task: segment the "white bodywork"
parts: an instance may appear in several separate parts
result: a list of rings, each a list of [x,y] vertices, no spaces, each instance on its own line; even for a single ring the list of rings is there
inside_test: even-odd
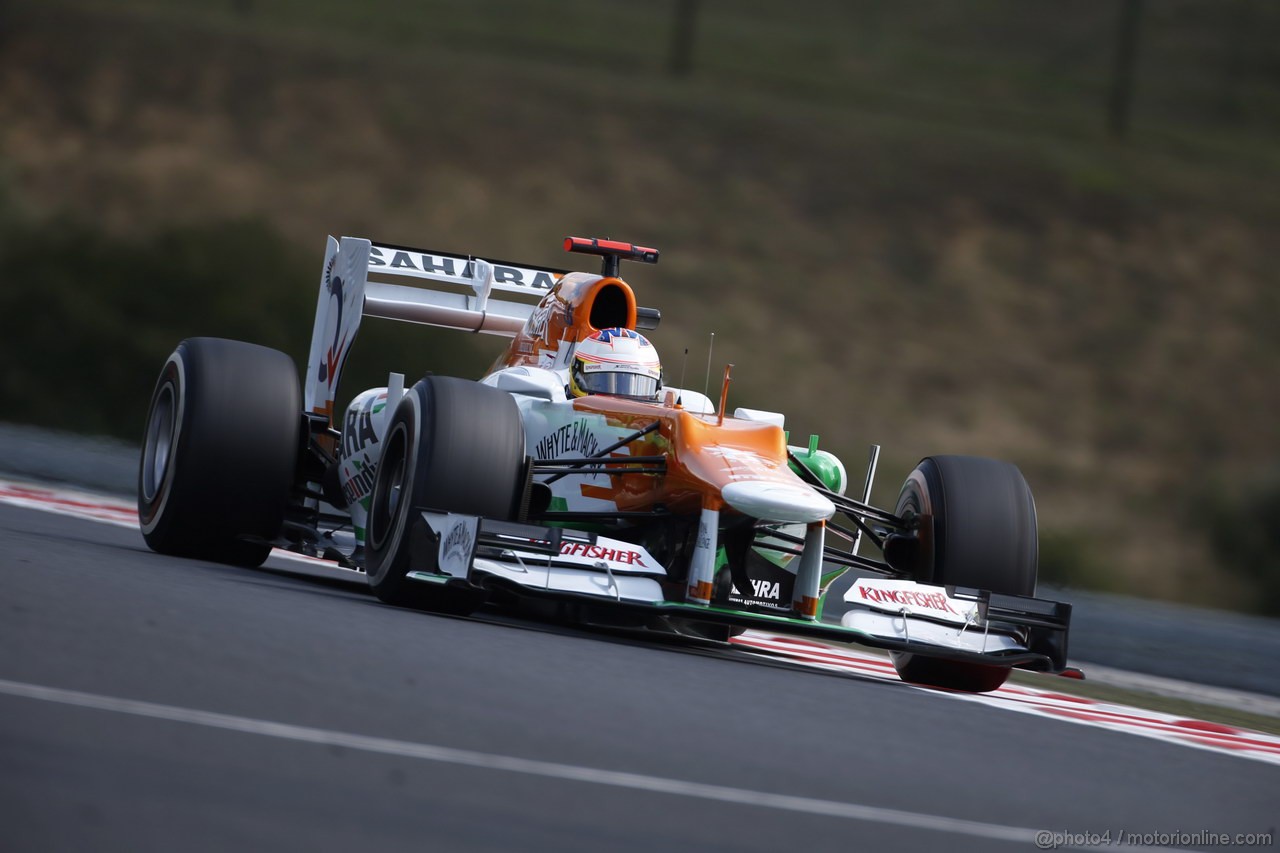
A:
[[[467,331],[512,336],[524,326],[539,299],[555,284],[548,271],[444,254],[374,245],[368,239],[344,237],[339,240],[328,238],[304,391],[304,406],[306,411],[331,417],[338,381],[363,316],[387,318]]]
[[[749,480],[731,483],[722,489],[722,496],[728,505],[749,516],[776,521],[806,523],[826,520],[834,514],[835,508],[831,501],[811,489],[792,487],[775,483]]]
[[[521,549],[515,545],[502,551],[498,558],[475,555],[479,519],[454,514],[423,511],[422,516],[440,535],[437,567],[444,574],[482,584],[487,579],[498,579],[534,590],[598,596],[619,601],[654,604],[664,600],[659,580],[666,577],[666,570],[643,546],[601,536],[592,541],[564,540],[559,554],[549,555]]]
[[[998,631],[991,631],[977,601],[955,596],[945,588],[902,580],[878,578],[859,578],[845,593],[844,600],[855,606],[842,616],[842,625],[880,638],[926,644],[981,653],[1004,651],[1025,651],[1025,647],[1014,637]]]
[[[475,556],[479,519],[452,514],[423,512],[423,517],[440,535],[437,558],[440,572],[478,585],[497,579],[533,591],[592,597],[623,603],[661,605],[666,601],[660,581],[668,574],[643,546],[601,536],[593,543],[564,541],[559,555],[547,555],[512,547],[495,556]],[[992,630],[976,600],[959,597],[942,587],[900,580],[860,578],[845,594],[845,600],[855,606],[842,616],[841,625],[875,639],[912,644],[914,652],[932,648],[981,654],[1027,652],[1027,647],[1016,635],[1004,630]],[[699,563],[706,563],[715,547],[714,535],[706,528],[699,535],[700,559],[696,551],[690,577],[700,577]]]
[[[375,245],[361,238],[328,239],[304,392],[305,411],[332,419],[337,382],[363,316],[375,316],[511,337],[533,321],[537,303],[556,283],[553,271],[486,262],[480,259]],[[481,583],[486,576],[533,590],[643,604],[663,605],[666,570],[644,547],[599,535],[593,543],[566,539],[559,554],[550,556],[513,546],[496,554],[476,555],[479,519],[424,511],[433,530],[439,531],[439,569],[447,576]],[[906,581],[860,579],[845,596],[854,605],[841,624],[873,637],[972,651],[1024,650],[1014,636],[988,630],[978,606],[938,588]],[[523,420],[527,455],[537,459],[593,456],[631,434],[629,429],[608,424],[604,415],[575,409],[565,390],[570,349],[562,347],[548,365],[510,367],[488,374],[481,382],[513,394]],[[726,504],[749,516],[774,521],[779,532],[805,537],[802,558],[767,547],[783,543],[762,533],[755,552],[795,578],[793,601],[778,601],[778,609],[814,618],[819,601],[825,522],[836,511],[833,502],[812,489],[754,480],[745,474],[720,492]],[[340,423],[339,482],[351,514],[357,547],[362,546],[373,477],[390,417],[404,392],[403,377],[393,373],[387,387],[367,390],[353,400]],[[616,511],[616,504],[605,496],[610,477],[604,474],[568,474],[551,482],[552,511]],[[708,604],[717,558],[717,509],[704,509],[689,568],[690,602]],[[667,399],[695,415],[714,417],[715,407],[703,393],[667,388]],[[782,414],[738,408],[736,417],[783,426]],[[843,466],[831,456],[838,469],[840,494],[846,485]]]
[[[357,545],[362,547],[365,537],[365,529],[376,469],[381,453],[381,444],[391,416],[404,393],[403,374],[391,374],[388,387],[369,389],[356,396],[348,406],[343,418],[342,437],[339,449],[339,484],[347,504]]]
[[[365,315],[469,331],[511,336],[524,326],[538,301],[555,283],[548,271],[438,253],[375,245],[365,238],[328,238],[304,387],[304,411],[328,418],[331,424],[341,430],[339,484],[351,514],[357,549],[363,546],[369,495],[386,425],[403,392],[403,376],[393,373],[387,388],[369,389],[354,399],[340,421],[335,424],[333,407],[341,372]]]

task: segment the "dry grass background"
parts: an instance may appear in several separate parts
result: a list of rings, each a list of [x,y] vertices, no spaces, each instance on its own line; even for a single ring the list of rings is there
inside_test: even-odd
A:
[[[856,81],[841,89],[825,75],[754,77],[724,5],[707,4],[728,23],[719,54],[713,37],[706,71],[683,81],[663,77],[656,59],[603,63],[588,48],[531,50],[534,39],[490,43],[457,3],[438,4],[460,29],[416,46],[388,32],[363,41],[317,24],[287,25],[313,16],[288,4],[60,3],[11,5],[0,53],[0,186],[29,223],[71,216],[121,240],[142,240],[162,229],[228,219],[260,222],[318,265],[324,234],[350,234],[552,265],[568,265],[558,240],[569,233],[631,239],[662,248],[662,264],[623,271],[643,300],[665,312],[655,339],[673,376],[688,346],[688,385],[701,386],[708,332],[716,332],[715,364],[736,363],[732,404],[784,410],[794,435],[816,432],[858,472],[867,442],[886,446],[876,499],[890,504],[907,469],[928,452],[964,452],[1008,458],[1022,466],[1037,495],[1048,560],[1074,580],[1120,591],[1226,606],[1249,606],[1249,584],[1221,570],[1196,517],[1207,489],[1231,492],[1277,462],[1280,292],[1274,244],[1280,184],[1273,115],[1200,128],[1161,90],[1150,96],[1173,104],[1122,145],[1080,122],[1076,106],[1038,112],[984,105],[985,91],[971,91],[967,112],[946,89],[914,101],[857,77],[885,54],[833,54],[829,61]],[[1048,86],[981,70],[983,86],[1024,87],[1047,103],[1066,97]],[[499,343],[466,339],[455,369],[479,370]],[[178,315],[161,330],[173,340],[201,332],[200,318]],[[431,369],[408,347],[392,369]],[[313,273],[277,285],[311,293]],[[228,278],[258,259],[225,257]],[[306,334],[310,317],[279,317]],[[636,15],[635,5],[612,3],[612,14]]]

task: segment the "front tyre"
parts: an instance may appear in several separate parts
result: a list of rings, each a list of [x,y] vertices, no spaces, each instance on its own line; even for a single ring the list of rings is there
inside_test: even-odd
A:
[[[299,457],[302,403],[298,375],[292,358],[278,351],[245,342],[213,338],[193,338],[183,341],[165,363],[153,393],[147,417],[138,480],[138,508],[141,530],[149,547],[160,553],[253,567],[263,564],[281,528],[291,497]]]
[[[1036,512],[1030,489],[1018,468],[1007,462],[970,456],[936,456],[925,458],[909,475],[899,496],[894,514],[932,517],[931,531],[923,531],[915,581],[926,583],[971,587],[998,593],[1034,596],[1037,575],[1038,543]],[[1008,678],[1009,667],[951,661],[897,651],[891,655],[896,671],[904,681],[969,692],[987,692],[997,689]]]
[[[507,520],[514,517],[523,484],[522,474],[525,455],[524,433],[519,409],[510,394],[475,382],[451,377],[429,376],[416,383],[403,397],[389,422],[375,476],[366,531],[366,569],[373,593],[388,604],[463,614],[479,603],[474,597],[449,588],[410,580],[410,539],[416,513],[425,509]]]

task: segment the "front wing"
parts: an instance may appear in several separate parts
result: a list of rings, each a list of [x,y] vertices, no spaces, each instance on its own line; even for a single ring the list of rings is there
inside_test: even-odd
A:
[[[630,562],[570,560],[560,556],[601,543],[618,544],[581,531],[423,511],[413,527],[409,578],[417,582],[482,590],[500,589],[530,599],[548,599],[572,606],[589,621],[637,625],[688,623],[762,630],[964,662],[1060,673],[1067,665],[1067,637],[1072,605],[1032,597],[1000,594],[981,590],[895,582],[929,596],[946,595],[950,601],[972,604],[972,616],[961,624],[938,621],[904,606],[895,612],[880,608],[853,606],[839,625],[792,616],[665,600],[662,567],[633,558]]]

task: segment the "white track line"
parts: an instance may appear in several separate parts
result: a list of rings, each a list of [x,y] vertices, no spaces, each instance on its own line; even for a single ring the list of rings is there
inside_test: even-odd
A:
[[[1044,830],[945,817],[853,803],[817,799],[538,760],[356,734],[108,696],[0,679],[0,694],[79,707],[319,745],[343,747],[366,752],[506,772],[757,807],[1005,841],[1034,844]],[[1165,850],[1178,848],[1132,847],[1136,850]]]
[[[993,693],[977,695],[930,691],[965,701],[1157,739],[1165,742],[1280,765],[1280,737],[1273,735],[1121,705],[1024,686],[1010,684]],[[866,676],[899,682],[888,659],[851,648],[830,646],[799,638],[752,631],[734,640],[738,646],[782,656],[790,661],[819,669],[853,672]],[[135,528],[137,519],[134,503],[72,490],[11,482],[0,478],[0,502]],[[335,563],[276,549],[272,556],[297,561],[345,578],[364,577],[361,573],[339,568]]]
[[[1280,766],[1280,736],[1214,723],[1017,684],[1008,684],[994,692],[987,694],[970,694],[926,688],[916,688],[962,701],[973,702],[1068,722],[1103,728]],[[839,648],[800,638],[779,636],[763,632],[749,631],[731,641],[748,650],[755,649],[821,669],[850,672],[865,677],[898,682],[898,677],[888,659],[851,648]]]

